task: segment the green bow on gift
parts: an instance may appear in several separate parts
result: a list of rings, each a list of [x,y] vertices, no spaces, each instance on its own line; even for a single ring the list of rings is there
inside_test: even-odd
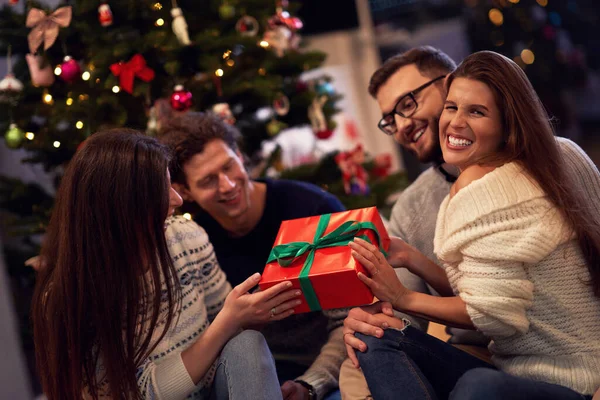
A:
[[[366,229],[373,231],[377,239],[379,249],[386,255],[381,242],[381,237],[377,228],[372,222],[346,221],[330,233],[324,236],[323,235],[330,221],[331,214],[325,214],[320,217],[313,241],[313,243],[305,242],[292,242],[275,246],[270,253],[267,263],[269,263],[276,260],[281,267],[289,267],[298,259],[308,253],[302,269],[299,274],[298,279],[308,305],[311,311],[317,311],[322,309],[314,289],[309,278],[309,274],[313,263],[316,250],[325,248],[342,246],[346,245],[356,237],[371,242],[370,238],[365,235],[356,235],[360,231]]]

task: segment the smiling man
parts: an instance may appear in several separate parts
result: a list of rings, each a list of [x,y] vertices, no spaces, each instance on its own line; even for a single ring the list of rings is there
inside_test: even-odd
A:
[[[315,186],[301,182],[282,180],[251,180],[243,164],[243,157],[237,144],[240,134],[235,127],[228,125],[213,115],[190,112],[173,119],[163,133],[162,140],[172,151],[171,174],[174,186],[188,204],[198,205],[199,209],[194,220],[205,229],[214,247],[217,258],[230,283],[234,286],[256,272],[262,272],[282,221],[345,210],[337,198]],[[338,386],[339,369],[345,355],[341,326],[348,310],[329,310],[319,313],[311,313],[292,316],[264,327],[262,331],[275,358],[284,399],[319,399]]]

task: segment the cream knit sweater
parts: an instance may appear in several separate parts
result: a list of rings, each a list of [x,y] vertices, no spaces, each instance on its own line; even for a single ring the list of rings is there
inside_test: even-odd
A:
[[[517,163],[508,163],[463,188],[452,198],[446,197],[439,210],[434,243],[435,254],[443,263],[452,288],[467,303],[467,311],[477,329],[492,339],[490,347],[495,365],[504,371],[514,375],[566,386],[580,393],[590,395],[600,387],[600,299],[594,297],[590,286],[586,284],[590,276],[572,231],[539,187]]]

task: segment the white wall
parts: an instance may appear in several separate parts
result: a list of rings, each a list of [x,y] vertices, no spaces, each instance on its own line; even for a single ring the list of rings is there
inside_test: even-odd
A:
[[[328,56],[321,71],[333,76],[333,87],[345,97],[338,103],[343,112],[341,118],[349,118],[356,122],[360,139],[368,153],[374,155],[382,153],[390,153],[393,158],[393,169],[403,168],[401,157],[392,138],[383,134],[376,126],[381,117],[381,113],[375,101],[370,96],[367,91],[369,81],[372,74],[381,64],[376,43],[368,4],[368,0],[356,0],[357,9],[359,18],[360,29],[315,35],[305,39],[308,49],[324,51]]]
[[[8,278],[6,272],[2,251],[2,246],[0,242],[0,399],[7,399],[16,400],[33,398],[30,384],[18,335],[18,329],[14,312]]]

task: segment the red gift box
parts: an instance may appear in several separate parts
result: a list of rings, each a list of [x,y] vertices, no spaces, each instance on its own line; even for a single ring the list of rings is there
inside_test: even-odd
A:
[[[286,221],[282,222],[268,261],[259,284],[260,288],[264,290],[280,282],[290,280],[295,288],[303,292],[303,302],[294,309],[295,313],[301,313],[326,309],[343,308],[372,303],[373,295],[370,290],[357,276],[359,272],[368,275],[367,271],[351,254],[351,248],[346,244],[358,236],[378,246],[384,252],[389,249],[390,240],[376,207],[354,210]]]

